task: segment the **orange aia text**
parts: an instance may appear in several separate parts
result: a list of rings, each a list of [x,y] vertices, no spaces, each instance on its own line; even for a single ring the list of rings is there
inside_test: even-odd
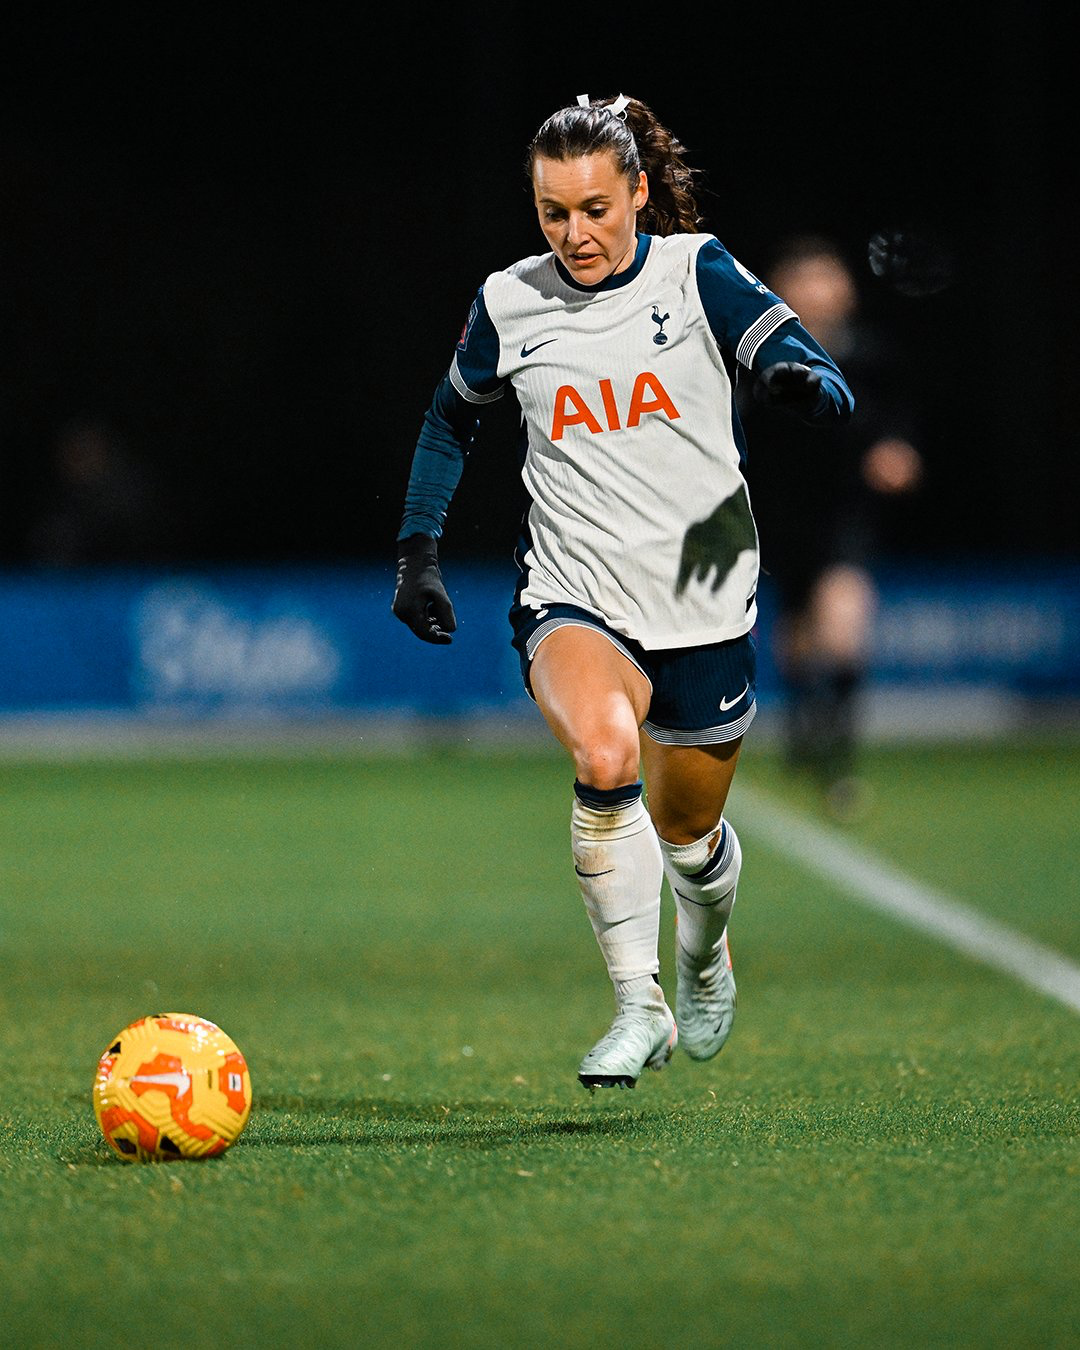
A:
[[[679,418],[680,413],[658,377],[650,372],[643,372],[636,377],[625,414],[625,420],[621,419],[612,379],[598,380],[599,410],[603,418],[593,409],[597,407],[597,395],[592,395],[592,406],[574,385],[561,385],[554,396],[551,441],[559,441],[568,427],[580,424],[592,434],[637,427],[645,414],[661,412],[673,419]]]

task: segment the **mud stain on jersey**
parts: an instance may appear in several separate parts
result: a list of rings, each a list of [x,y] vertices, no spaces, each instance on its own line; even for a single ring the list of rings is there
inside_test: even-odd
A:
[[[718,505],[708,517],[691,525],[684,538],[675,593],[681,596],[692,580],[711,583],[712,593],[719,591],[744,551],[755,550],[757,546],[757,534],[745,485],[741,485],[738,489]]]

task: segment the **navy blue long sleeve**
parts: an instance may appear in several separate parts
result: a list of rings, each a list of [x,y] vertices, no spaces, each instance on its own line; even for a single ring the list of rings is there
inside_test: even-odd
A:
[[[839,426],[850,420],[854,407],[854,397],[836,364],[810,334],[796,320],[789,320],[759,346],[754,359],[753,368],[756,374],[779,362],[794,362],[808,366],[818,374],[821,380],[821,395],[818,405],[804,420],[809,423],[825,426]]]
[[[821,425],[840,425],[850,418],[855,399],[835,362],[803,326],[783,300],[745,269],[717,239],[711,239],[700,248],[695,265],[698,289],[709,326],[721,350],[749,363],[756,376],[778,362],[793,362],[811,367],[821,378],[821,399],[804,421]],[[776,314],[776,320],[766,338],[752,345],[752,359],[742,352],[748,338],[755,333],[761,297],[774,303],[764,318]]]
[[[475,435],[478,422],[475,408],[455,390],[448,376],[444,376],[425,415],[413,458],[398,541],[419,533],[436,539],[441,536],[449,504],[461,478],[465,459]]]

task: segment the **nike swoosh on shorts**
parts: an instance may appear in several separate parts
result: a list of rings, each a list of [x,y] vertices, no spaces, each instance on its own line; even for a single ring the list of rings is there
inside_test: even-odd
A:
[[[748,692],[749,686],[748,681],[743,690],[732,699],[722,698],[719,704],[720,711],[727,711],[743,699]]]

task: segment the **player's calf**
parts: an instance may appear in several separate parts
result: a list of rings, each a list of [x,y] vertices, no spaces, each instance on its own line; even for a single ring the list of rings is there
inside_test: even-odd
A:
[[[659,969],[658,948],[662,862],[655,829],[642,800],[642,784],[639,780],[613,789],[600,789],[577,781],[571,831],[575,870],[585,907],[615,991],[617,1014],[610,1030],[582,1061],[578,1076],[585,1086],[633,1086],[645,1066],[661,1067],[669,1059],[675,1042],[675,1024],[656,979]]]
[[[736,990],[726,929],[735,899],[741,864],[741,847],[731,824],[721,820],[719,830],[683,846],[659,840],[666,874],[675,898],[677,917],[676,963],[677,975],[676,1015],[684,1048],[695,1059],[709,1059],[720,1050],[730,1035],[736,1008]]]

